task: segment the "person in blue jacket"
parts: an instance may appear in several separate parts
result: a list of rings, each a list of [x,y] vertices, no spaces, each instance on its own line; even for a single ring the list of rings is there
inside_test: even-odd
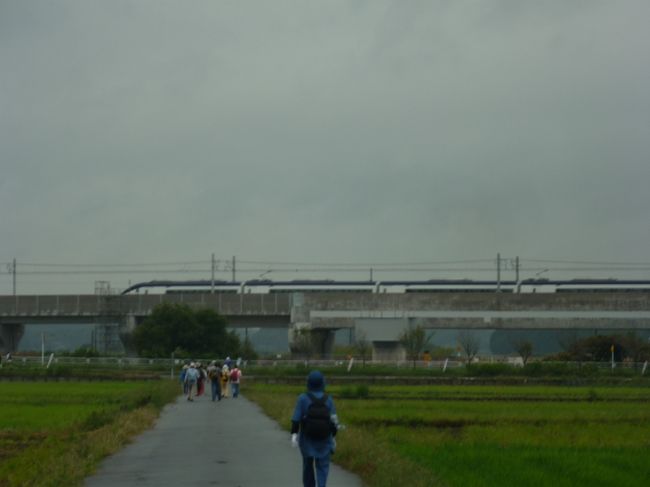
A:
[[[321,371],[311,371],[307,379],[307,392],[299,395],[292,417],[291,438],[292,446],[299,447],[303,460],[303,470],[302,475],[304,487],[315,487],[318,480],[318,487],[326,487],[329,470],[330,456],[335,447],[334,437],[339,426],[334,403],[331,396],[325,394],[325,379]],[[325,396],[324,404],[329,412],[328,425],[329,430],[324,438],[316,439],[307,435],[306,426],[307,414],[310,406],[314,400],[322,401]]]
[[[187,384],[185,380],[186,374],[189,367],[188,364],[184,364],[180,372],[180,377],[179,375],[180,382],[182,386],[184,395],[187,395]]]

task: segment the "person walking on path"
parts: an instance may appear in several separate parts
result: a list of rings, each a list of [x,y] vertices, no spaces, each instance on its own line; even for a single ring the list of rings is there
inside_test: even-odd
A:
[[[237,398],[239,394],[240,381],[242,376],[241,370],[235,365],[235,366],[230,373],[230,380],[232,396],[233,398]]]
[[[299,395],[291,420],[291,442],[293,447],[299,447],[303,460],[302,477],[303,487],[315,487],[317,482],[318,487],[326,487],[330,463],[330,456],[335,447],[334,437],[339,426],[334,403],[331,397],[325,393],[325,380],[323,374],[319,371],[311,371],[307,379],[307,392]]]
[[[211,385],[211,393],[212,401],[221,401],[221,389],[220,368],[216,361],[212,361],[207,369],[208,377],[210,381]]]
[[[187,401],[193,401],[194,389],[197,383],[198,379],[198,372],[196,368],[194,363],[191,363],[189,367],[186,372],[185,379],[186,384],[187,382]]]
[[[230,371],[228,365],[224,363],[224,364],[221,371],[221,390],[222,398],[227,398],[228,396],[228,384]]]
[[[189,367],[187,364],[184,364],[181,370],[180,375],[180,382],[182,386],[184,396],[185,395],[187,395],[187,384],[186,379],[185,381],[187,371]]]
[[[197,397],[203,395],[205,388],[205,383],[207,378],[207,374],[202,363],[200,361],[197,366],[198,377],[197,382]]]

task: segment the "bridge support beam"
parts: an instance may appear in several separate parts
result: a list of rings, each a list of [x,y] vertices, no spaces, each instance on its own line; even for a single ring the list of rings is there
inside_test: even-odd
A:
[[[0,351],[4,354],[10,352],[14,353],[17,350],[19,342],[24,334],[25,329],[25,325],[21,323],[0,323]]]
[[[402,345],[396,341],[372,341],[372,359],[378,361],[402,361],[406,359],[406,352]]]
[[[313,341],[316,349],[316,353],[319,357],[324,358],[331,358],[333,350],[335,338],[335,330],[328,330],[320,329],[318,330],[312,330],[313,337]]]
[[[294,356],[307,358],[311,357],[326,358],[331,357],[334,345],[336,329],[313,328],[310,323],[294,323],[289,330],[289,346],[291,351]]]
[[[137,356],[136,350],[133,341],[133,333],[139,322],[143,321],[143,318],[138,319],[137,315],[129,314],[124,317],[120,324],[119,331],[119,337],[122,345],[127,356],[133,357]]]

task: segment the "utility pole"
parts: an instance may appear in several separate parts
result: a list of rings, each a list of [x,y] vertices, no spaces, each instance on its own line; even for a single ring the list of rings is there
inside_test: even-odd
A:
[[[236,280],[236,259],[234,255],[232,258],[232,282],[235,282]]]
[[[373,269],[371,266],[370,271],[370,280],[372,283],[373,279]]]
[[[501,282],[501,262],[500,253],[497,253],[497,285],[496,292],[498,293],[500,292]]]
[[[515,280],[517,284],[519,281],[519,271],[520,265],[519,260],[519,256],[516,256],[515,264],[516,278]]]
[[[212,253],[211,258],[211,294],[214,294],[215,278],[215,255],[216,254]]]
[[[16,273],[17,267],[16,260],[14,257],[13,262],[12,268],[13,278],[13,294],[15,297],[16,293]]]

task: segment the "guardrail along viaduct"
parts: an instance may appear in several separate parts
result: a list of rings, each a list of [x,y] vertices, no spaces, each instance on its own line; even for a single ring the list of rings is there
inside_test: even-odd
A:
[[[296,329],[308,329],[322,337],[323,352],[326,356],[331,349],[334,331],[343,328],[364,332],[367,340],[374,343],[376,353],[392,357],[401,353],[397,338],[407,327],[419,325],[431,329],[561,329],[620,330],[650,329],[650,293],[578,293],[556,294],[463,293],[415,293],[393,294],[312,292],[308,293],[237,294],[213,293],[113,295],[34,295],[0,296],[0,347],[4,352],[14,351],[24,331],[24,324],[43,323],[117,323],[126,333],[148,316],[156,305],[164,302],[185,304],[193,308],[210,308],[225,316],[231,327],[267,327],[286,328],[291,339]]]

